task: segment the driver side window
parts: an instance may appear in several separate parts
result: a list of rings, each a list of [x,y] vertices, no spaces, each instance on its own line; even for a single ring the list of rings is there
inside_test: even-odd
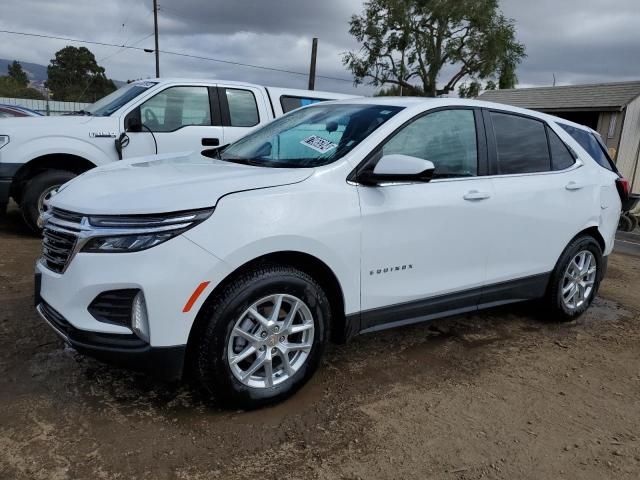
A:
[[[141,123],[153,132],[171,132],[190,125],[205,126],[211,126],[209,95],[207,87],[193,87],[182,86],[178,87],[171,87],[159,93],[140,106]]]
[[[431,161],[435,165],[434,178],[449,178],[477,176],[478,168],[478,161],[475,120],[473,110],[464,109],[441,110],[422,116],[403,128],[383,146],[382,155],[401,154],[416,157]]]

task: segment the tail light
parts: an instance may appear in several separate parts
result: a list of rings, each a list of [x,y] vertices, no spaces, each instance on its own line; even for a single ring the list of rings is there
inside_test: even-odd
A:
[[[628,180],[621,176],[616,180],[616,186],[621,199],[624,203],[629,197],[630,191],[630,184]]]

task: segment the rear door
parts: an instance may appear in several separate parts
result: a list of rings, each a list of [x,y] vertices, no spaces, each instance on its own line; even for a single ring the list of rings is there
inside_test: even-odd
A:
[[[202,85],[182,85],[168,87],[147,100],[125,116],[125,126],[136,122],[142,125],[141,131],[128,131],[129,143],[124,150],[125,158],[158,153],[187,152],[199,151],[205,148],[222,144],[224,133],[220,118],[220,109],[215,88]]]
[[[543,294],[546,283],[546,274],[552,271],[561,253],[573,237],[587,226],[599,213],[599,187],[582,163],[547,123],[539,119],[504,111],[484,110],[484,116],[490,155],[490,166],[494,195],[492,207],[495,213],[490,217],[491,240],[486,273],[488,287],[481,302],[488,303],[494,300],[532,298]]]

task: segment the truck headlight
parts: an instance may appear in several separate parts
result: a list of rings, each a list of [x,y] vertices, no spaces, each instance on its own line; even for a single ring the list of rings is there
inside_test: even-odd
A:
[[[10,140],[10,137],[7,135],[0,135],[0,148],[1,148],[8,144]]]
[[[108,216],[92,216],[88,218],[91,228],[90,237],[82,247],[81,252],[98,253],[114,253],[135,252],[145,250],[160,244],[182,233],[207,219],[212,214],[214,209],[206,209],[158,215]]]

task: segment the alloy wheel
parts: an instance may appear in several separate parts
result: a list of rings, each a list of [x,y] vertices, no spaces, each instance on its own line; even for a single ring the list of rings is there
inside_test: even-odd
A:
[[[315,327],[313,317],[309,308],[302,300],[292,295],[284,294],[275,294],[260,299],[243,312],[234,324],[227,346],[227,362],[234,376],[243,384],[255,388],[269,388],[284,382],[293,376],[306,362],[312,347]]]
[[[582,250],[575,255],[565,270],[563,279],[561,292],[563,304],[569,311],[573,311],[583,306],[588,300],[593,290],[595,284],[597,272],[597,265],[595,257],[592,252],[586,250]]]

